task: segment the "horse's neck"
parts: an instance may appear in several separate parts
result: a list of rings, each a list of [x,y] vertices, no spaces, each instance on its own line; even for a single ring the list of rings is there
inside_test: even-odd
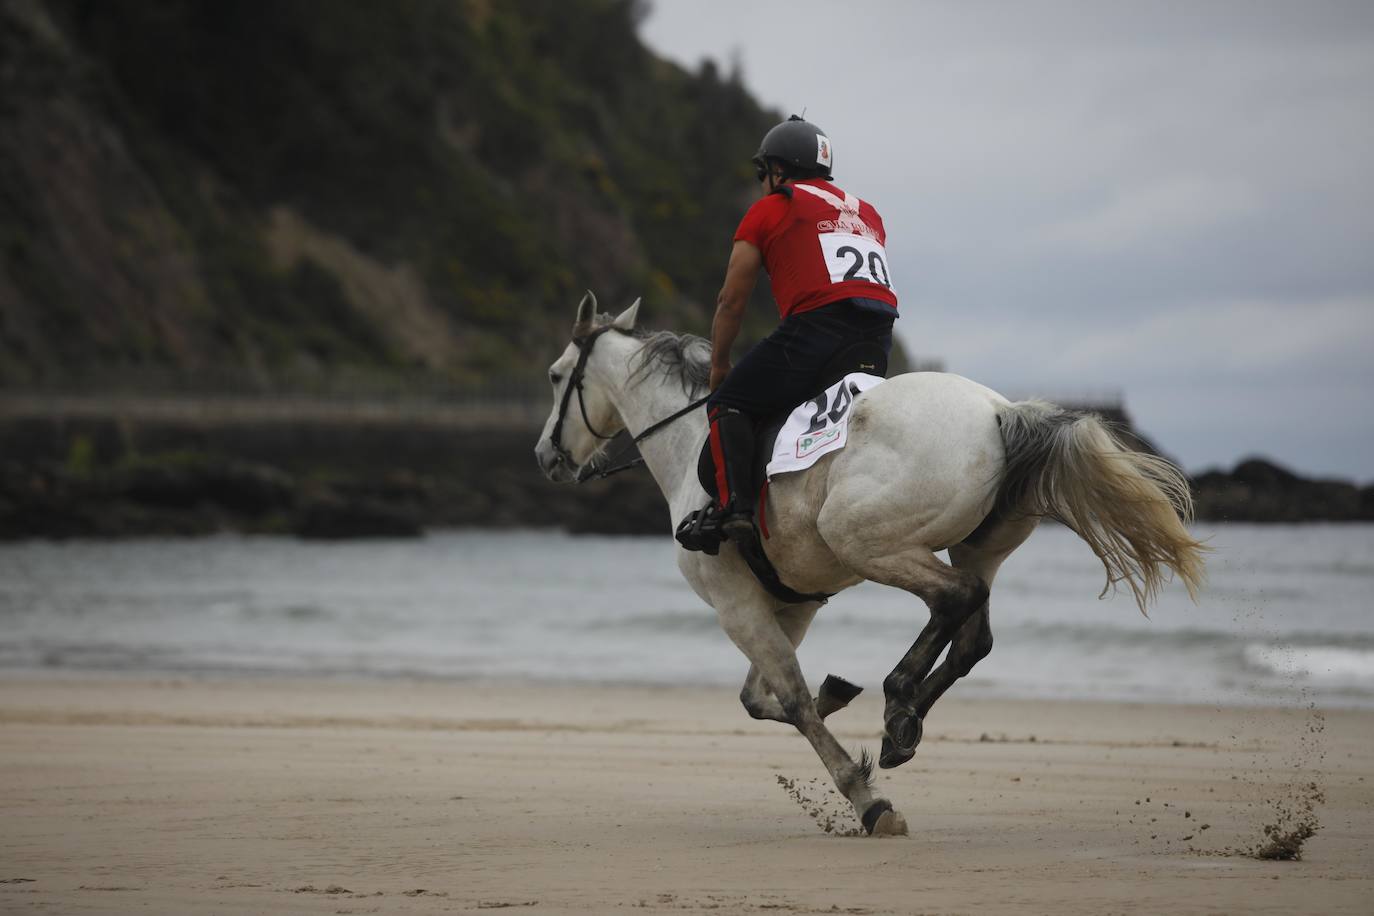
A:
[[[638,444],[638,448],[660,489],[670,504],[674,503],[681,491],[695,476],[686,474],[689,467],[694,467],[706,432],[703,406],[663,427]],[[630,434],[636,435],[687,406],[692,399],[684,393],[677,379],[666,379],[652,375],[635,381],[622,380],[612,393],[612,398]]]

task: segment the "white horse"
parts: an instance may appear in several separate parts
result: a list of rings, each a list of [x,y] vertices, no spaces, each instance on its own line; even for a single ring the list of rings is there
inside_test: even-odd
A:
[[[911,758],[921,737],[923,719],[938,698],[992,649],[987,596],[1001,562],[1029,536],[1043,515],[1059,519],[1085,540],[1106,568],[1107,588],[1124,581],[1143,612],[1171,568],[1194,596],[1203,579],[1202,547],[1183,525],[1192,512],[1188,483],[1163,459],[1128,449],[1095,417],[1067,412],[1043,401],[1010,402],[992,390],[955,374],[920,372],[895,377],[854,398],[847,445],[803,472],[779,475],[768,490],[766,551],[784,583],[801,593],[834,593],[867,579],[909,591],[929,606],[929,620],[884,682],[885,704],[881,766],[896,766]],[[610,437],[623,430],[654,433],[639,442],[640,453],[669,503],[671,520],[679,520],[706,501],[695,467],[708,430],[703,408],[657,427],[707,390],[710,345],[699,337],[635,330],[638,300],[616,318],[598,314],[590,292],[579,305],[572,341],[548,370],[555,401],[535,451],[539,464],[550,480],[572,481],[599,457]],[[867,751],[856,764],[822,721],[852,697],[813,699],[794,653],[821,603],[784,604],[764,590],[728,541],[717,557],[679,549],[677,565],[696,593],[716,610],[721,627],[752,663],[740,697],[749,715],[790,723],[807,738],[870,835],[906,834],[906,822],[887,800],[874,796]],[[949,564],[936,555],[947,548]]]

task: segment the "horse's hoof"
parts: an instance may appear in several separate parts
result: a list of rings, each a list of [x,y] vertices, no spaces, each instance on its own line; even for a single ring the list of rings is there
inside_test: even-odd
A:
[[[879,760],[879,766],[884,769],[894,768],[910,760],[914,755],[914,748],[906,749],[898,749],[892,742],[890,738],[883,737]]]
[[[889,720],[886,728],[887,734],[883,740],[879,763],[882,768],[891,768],[901,765],[912,757],[923,736],[923,726],[921,718],[913,714],[905,717],[895,717]]]
[[[903,816],[894,809],[883,813],[878,819],[871,834],[876,837],[908,836],[908,825]]]
[[[844,708],[864,690],[862,688],[834,675],[827,675],[819,690],[815,703],[819,715],[824,719],[829,715]]]
[[[881,837],[890,836],[904,836],[908,833],[906,821],[900,814],[893,809],[891,803],[884,799],[879,799],[871,804],[863,814],[862,821],[865,829],[869,835]]]
[[[896,729],[892,736],[894,744],[898,747],[914,751],[922,739],[923,735],[923,722],[920,717],[913,715],[897,723]]]

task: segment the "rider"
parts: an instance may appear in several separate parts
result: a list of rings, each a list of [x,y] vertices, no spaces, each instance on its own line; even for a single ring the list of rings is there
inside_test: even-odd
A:
[[[712,357],[708,414],[723,534],[734,539],[755,537],[752,468],[756,422],[794,407],[818,392],[821,372],[831,358],[854,343],[873,342],[889,353],[897,300],[888,272],[883,222],[874,207],[830,183],[834,152],[829,139],[819,127],[795,115],[768,131],[753,159],[763,196],[747,212],[738,227],[712,325]],[[732,368],[730,354],[760,268],[766,269],[782,321],[779,327],[755,346]]]

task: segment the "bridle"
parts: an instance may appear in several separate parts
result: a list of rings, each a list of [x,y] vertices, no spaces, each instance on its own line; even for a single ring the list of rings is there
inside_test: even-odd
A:
[[[585,406],[583,388],[586,366],[596,341],[602,335],[613,328],[607,325],[582,336],[574,336],[572,341],[580,352],[562,396],[557,417],[550,435],[550,443],[560,463],[572,468],[577,464],[561,442],[561,433],[573,392],[576,390],[579,410],[588,431],[598,439],[609,440],[615,437],[599,433],[590,422]],[[701,397],[669,416],[653,424],[632,439],[630,449],[657,431],[701,406],[707,401],[707,397]],[[589,466],[579,471],[575,479],[576,483],[605,478],[645,463],[642,456],[604,470],[598,470]],[[625,456],[627,449],[616,456],[616,461]]]
[[[578,359],[570,375],[560,403],[558,415],[550,435],[550,442],[560,462],[570,467],[576,466],[570,452],[561,443],[561,435],[572,393],[576,390],[578,398],[578,405],[585,425],[590,433],[598,439],[607,440],[613,438],[599,433],[590,422],[585,406],[583,387],[586,366],[596,340],[610,329],[609,325],[582,337],[574,336],[572,341],[579,351]]]

